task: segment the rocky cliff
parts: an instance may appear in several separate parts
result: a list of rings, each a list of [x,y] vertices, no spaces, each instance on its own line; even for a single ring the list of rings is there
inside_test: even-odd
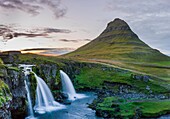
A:
[[[26,114],[26,93],[24,81],[24,74],[18,70],[11,68],[5,67],[1,67],[0,70],[0,75],[1,73],[0,80],[6,87],[7,92],[3,89],[4,92],[3,92],[5,96],[2,96],[7,98],[9,98],[4,101],[1,100],[2,104],[0,107],[0,118],[7,119],[14,118],[12,119],[24,118]],[[0,87],[2,87],[1,85]],[[10,90],[7,90],[8,89]]]

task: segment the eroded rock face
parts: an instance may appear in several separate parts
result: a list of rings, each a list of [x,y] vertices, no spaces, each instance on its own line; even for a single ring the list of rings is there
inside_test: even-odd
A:
[[[39,64],[41,65],[36,65],[38,66],[34,69],[36,70],[35,73],[43,79],[47,84],[50,88],[50,89],[54,89],[55,87],[56,81],[57,77],[56,79],[57,75],[57,70],[59,70],[57,65],[55,64]]]
[[[0,109],[0,119],[11,119],[11,112],[9,108],[10,106],[10,102],[8,102],[4,104]]]
[[[2,81],[1,77],[0,80],[0,119],[10,119],[11,117],[11,116],[10,107],[9,109],[11,102],[12,98],[11,97],[11,93],[10,93],[8,85]]]
[[[1,78],[9,87],[10,91],[12,95],[12,99],[11,102],[6,105],[3,110],[0,110],[3,116],[4,114],[8,119],[12,118],[15,119],[24,118],[26,114],[26,91],[24,82],[24,78],[25,78],[23,73],[22,72],[9,69],[3,69],[3,76]]]

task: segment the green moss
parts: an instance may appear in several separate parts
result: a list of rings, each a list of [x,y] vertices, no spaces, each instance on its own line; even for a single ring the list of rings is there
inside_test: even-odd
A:
[[[1,107],[3,103],[8,102],[10,99],[11,101],[12,96],[9,89],[8,85],[3,82],[4,81],[0,80],[0,107]]]
[[[4,64],[0,64],[0,76],[3,77],[4,75],[4,71],[6,68]]]
[[[31,96],[34,100],[36,96],[36,91],[37,83],[36,79],[33,73],[31,73],[28,77],[29,82],[31,82],[30,85],[31,83],[30,88]],[[33,103],[34,103],[34,102],[33,101]]]
[[[3,64],[3,62],[1,58],[0,59],[0,64]]]
[[[13,70],[19,72],[21,70],[17,67],[6,67],[10,70]]]

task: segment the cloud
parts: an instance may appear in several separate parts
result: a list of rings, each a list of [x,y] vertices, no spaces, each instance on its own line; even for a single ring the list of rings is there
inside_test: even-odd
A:
[[[21,51],[24,53],[31,53],[36,52],[38,54],[43,55],[47,55],[56,56],[68,53],[75,50],[74,48],[34,48],[32,49],[25,49]]]
[[[49,28],[45,28],[43,29],[45,33],[71,33],[71,31],[67,29],[63,29]]]
[[[53,36],[50,34],[54,34],[53,35],[57,33],[70,33],[72,32],[68,29],[64,29],[50,28],[42,28],[28,29],[24,29],[16,28],[18,27],[14,25],[10,26],[4,25],[0,25],[0,36],[3,36],[3,39],[5,42],[15,37],[19,37],[24,36],[27,38],[41,37],[50,38]]]
[[[29,33],[14,33],[14,37],[24,36],[29,37],[37,37],[41,36],[45,37],[49,35],[48,34],[42,33],[37,34]]]
[[[138,34],[138,35],[141,39],[152,47],[155,48],[157,48],[163,51],[164,50],[169,50],[167,46],[167,44],[170,44],[170,39],[169,41],[170,35],[169,33],[170,29],[170,7],[169,0],[153,0],[155,1],[149,0],[123,0],[117,0],[111,1],[113,0],[108,0],[108,2],[105,8],[105,12],[108,12],[113,15],[111,16],[119,17],[125,20],[130,26],[134,32]]]
[[[59,39],[59,41],[68,42],[78,42],[78,40],[73,40],[63,39]]]
[[[61,3],[61,0],[40,0],[39,4],[40,3],[46,5],[52,10],[56,18],[58,18],[62,17],[66,14],[67,10],[66,8],[62,8],[60,7]]]
[[[61,4],[61,0],[1,0],[0,3],[0,7],[4,9],[11,10],[17,10],[25,12],[32,15],[36,15],[40,14],[41,10],[44,9],[46,8],[44,7],[48,7],[53,13],[56,18],[58,18],[62,17],[66,14],[67,10],[67,9],[62,7]]]
[[[91,41],[91,39],[81,39],[84,41]]]
[[[75,40],[65,39],[59,39],[59,41],[66,42],[74,42],[75,43],[85,41],[92,41],[89,39],[79,39]]]

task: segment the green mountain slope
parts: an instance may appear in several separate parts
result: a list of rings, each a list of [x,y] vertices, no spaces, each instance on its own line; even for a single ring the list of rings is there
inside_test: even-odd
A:
[[[85,45],[81,47],[75,51],[68,54],[65,56],[77,58],[97,59],[103,59],[127,61],[134,61],[149,62],[166,61],[170,60],[170,58],[157,50],[150,47],[142,41],[139,38],[130,28],[128,24],[124,21],[118,18],[115,19],[115,20],[109,23],[108,24],[106,28],[97,38]]]

